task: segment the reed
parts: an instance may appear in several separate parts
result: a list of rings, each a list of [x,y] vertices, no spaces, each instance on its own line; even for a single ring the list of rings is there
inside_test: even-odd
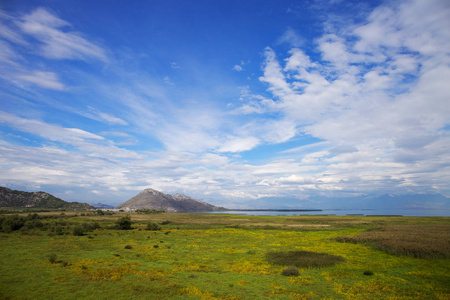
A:
[[[397,256],[408,256],[418,258],[423,258],[446,259],[450,258],[450,225],[385,225],[387,226],[377,227],[357,235],[348,235],[335,238],[337,241],[357,244],[366,244],[378,249]]]

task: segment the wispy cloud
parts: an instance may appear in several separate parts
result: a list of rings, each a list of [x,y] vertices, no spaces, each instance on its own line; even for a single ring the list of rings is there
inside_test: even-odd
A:
[[[200,84],[191,78],[183,83],[181,73],[190,73],[188,59],[183,60],[183,68],[174,61],[161,62],[167,70],[153,73],[118,62],[119,54],[100,45],[95,39],[77,31],[72,25],[47,9],[40,8],[20,17],[0,14],[0,61],[2,84],[14,82],[14,88],[19,90],[16,103],[8,103],[0,114],[0,125],[25,138],[0,133],[0,184],[60,185],[77,191],[67,197],[115,197],[124,200],[136,192],[148,186],[168,192],[182,192],[223,205],[224,198],[231,202],[268,197],[330,195],[336,191],[361,194],[376,191],[448,191],[450,157],[448,150],[450,144],[449,125],[450,108],[448,104],[450,69],[449,7],[442,2],[407,1],[382,4],[359,23],[327,20],[322,34],[309,43],[299,29],[282,27],[280,39],[274,38],[262,52],[261,72],[247,61],[228,59],[224,68],[226,76],[215,74],[207,67],[197,67],[191,74],[202,73]],[[112,64],[108,74],[90,72],[77,67],[100,62]],[[250,73],[260,75],[259,81],[249,80],[237,85],[234,79]],[[20,100],[32,103],[27,111],[20,111]],[[44,102],[50,111],[37,110]],[[71,60],[82,60],[76,64]]]
[[[128,123],[124,120],[107,113],[103,112],[100,111],[92,107],[88,107],[90,113],[84,114],[87,116],[93,119],[108,123],[108,124],[115,125],[128,125]]]
[[[35,71],[28,74],[17,75],[16,79],[20,79],[37,85],[38,86],[45,88],[56,90],[64,90],[65,88],[64,84],[62,84],[59,80],[58,76],[55,73],[51,72]]]
[[[299,47],[303,46],[305,42],[303,38],[294,30],[292,28],[288,28],[278,40],[278,42],[279,44],[286,43],[290,45],[292,47]]]
[[[17,23],[22,32],[35,38],[43,45],[40,48],[40,54],[46,57],[56,59],[98,59],[103,61],[107,61],[107,56],[104,50],[99,46],[89,41],[76,32],[65,30],[70,27],[70,24],[51,13],[47,10],[43,8],[38,8],[31,13],[22,17]]]
[[[102,157],[121,158],[129,158],[133,159],[142,158],[142,155],[132,151],[117,147],[108,141],[103,137],[78,128],[67,128],[57,125],[44,122],[38,120],[28,119],[0,111],[0,123],[11,127],[26,133],[30,133],[50,141],[60,143],[64,146],[72,146],[90,155]]]

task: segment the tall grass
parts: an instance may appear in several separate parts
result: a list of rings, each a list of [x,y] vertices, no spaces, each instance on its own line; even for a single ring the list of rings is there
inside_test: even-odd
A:
[[[389,225],[378,227],[360,234],[351,236],[341,236],[334,239],[340,242],[345,242],[357,244],[366,244],[390,254],[401,256],[408,256],[418,258],[434,258],[439,259],[443,258],[447,259],[450,258],[450,225]]]

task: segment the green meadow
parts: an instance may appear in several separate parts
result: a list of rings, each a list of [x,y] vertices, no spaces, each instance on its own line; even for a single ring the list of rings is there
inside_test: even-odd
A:
[[[7,299],[409,299],[450,299],[450,217],[282,216],[252,216],[217,214],[137,214],[113,213],[102,215],[97,213],[45,212],[34,215],[3,214],[0,235],[0,299]],[[122,226],[131,220],[131,229]]]

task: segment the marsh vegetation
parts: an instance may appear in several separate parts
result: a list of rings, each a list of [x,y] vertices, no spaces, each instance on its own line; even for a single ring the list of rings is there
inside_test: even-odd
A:
[[[1,244],[0,261],[2,268],[0,279],[0,299],[46,299],[50,298],[79,299],[300,299],[378,299],[388,296],[397,299],[450,299],[450,252],[449,248],[450,218],[314,216],[253,216],[202,214],[168,214],[82,213],[58,213],[47,212],[34,215],[0,215],[1,230],[0,235]]]

